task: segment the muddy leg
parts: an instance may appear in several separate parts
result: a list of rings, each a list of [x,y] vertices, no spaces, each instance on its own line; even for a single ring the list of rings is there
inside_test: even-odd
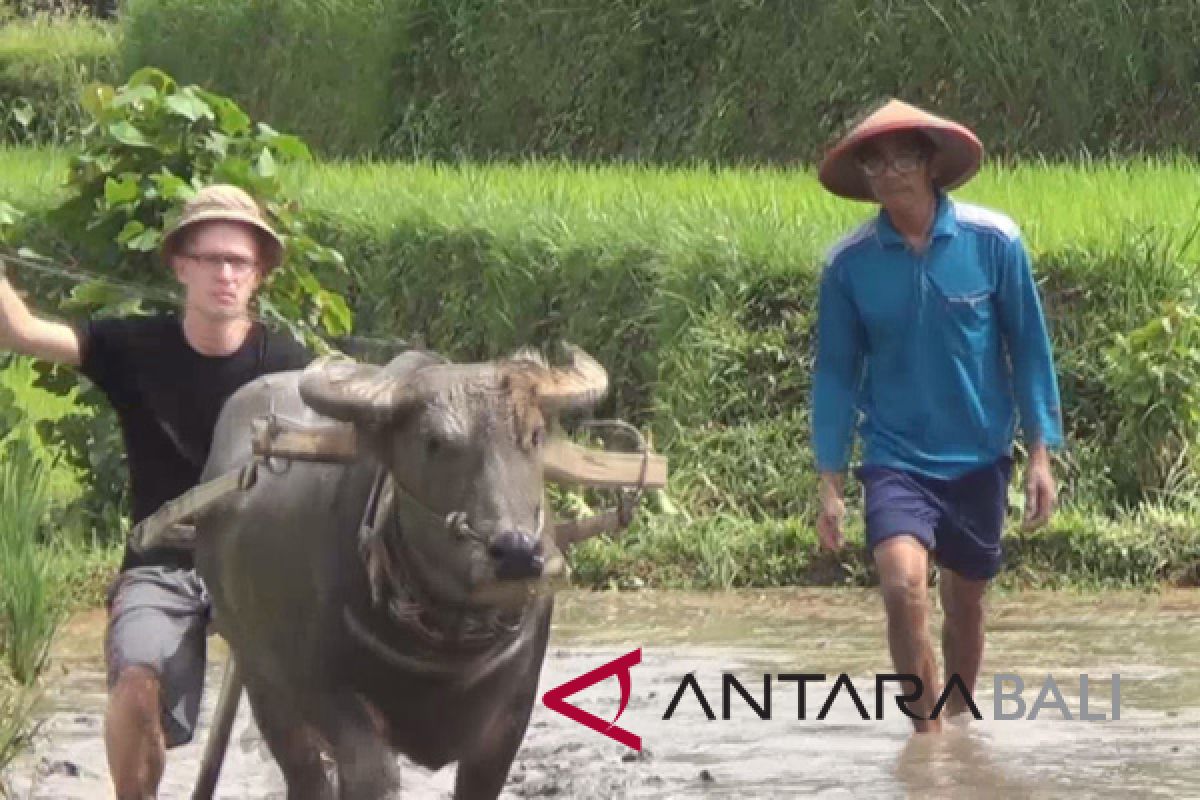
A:
[[[246,690],[256,722],[272,754],[283,773],[288,789],[287,800],[333,800],[334,794],[321,759],[320,738],[312,727],[296,713],[293,703],[279,693],[272,691],[264,681],[250,679],[247,675]]]
[[[936,661],[928,629],[929,603],[927,584],[928,557],[923,545],[913,536],[903,535],[888,539],[877,545],[874,551],[886,613],[889,646],[896,671],[902,674],[915,674],[922,680],[924,690],[919,700],[910,706],[911,710],[922,718],[913,722],[917,732],[940,732],[942,721],[929,719],[941,690],[936,669]]]
[[[165,764],[165,744],[160,719],[160,685],[157,675],[147,668],[133,665],[122,671],[110,692],[108,708],[105,721],[105,743],[116,797],[120,800],[141,800],[155,797]]]

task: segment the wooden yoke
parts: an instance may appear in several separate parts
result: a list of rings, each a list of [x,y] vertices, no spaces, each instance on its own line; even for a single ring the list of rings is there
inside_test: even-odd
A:
[[[583,447],[557,437],[547,443],[544,456],[544,476],[546,481],[566,485],[579,485],[601,489],[640,488],[649,489],[664,489],[667,481],[667,459],[659,454],[624,453],[604,451]],[[319,461],[348,462],[355,460],[357,452],[357,439],[354,427],[347,423],[297,429],[283,428],[273,417],[254,421],[253,452],[257,456]]]
[[[194,488],[167,504],[130,531],[130,541],[138,551],[158,546],[194,547],[195,530],[189,524],[192,518],[230,492],[247,489],[254,483],[255,470],[260,461],[278,458],[305,461],[348,463],[355,460],[358,451],[356,431],[352,425],[340,423],[315,427],[286,427],[273,415],[253,421],[252,448],[255,460],[244,467]],[[657,454],[602,451],[577,445],[563,439],[552,439],[547,443],[544,458],[544,479],[554,483],[636,493],[633,507],[642,490],[666,488],[668,468],[666,457]],[[561,548],[590,537],[619,530],[628,526],[633,512],[627,497],[617,507],[578,521],[555,520],[556,539]]]
[[[667,483],[668,465],[665,456],[652,453],[609,452],[580,446],[556,437],[547,443],[544,456],[544,479],[553,483],[609,490],[631,490],[664,489]],[[274,417],[254,421],[253,452],[260,457],[278,457],[302,460],[345,462],[353,461],[357,452],[356,430],[348,423],[298,429],[284,429]],[[632,510],[623,505],[581,520],[555,520],[556,539],[560,547],[566,547],[588,538],[622,529],[629,524]]]

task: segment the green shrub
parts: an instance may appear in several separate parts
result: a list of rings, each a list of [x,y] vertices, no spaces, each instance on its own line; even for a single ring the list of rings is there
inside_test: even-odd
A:
[[[1153,490],[1167,487],[1185,475],[1196,476],[1197,459],[1195,451],[1200,445],[1200,315],[1193,290],[1189,286],[1160,305],[1160,311],[1146,323],[1127,333],[1118,333],[1104,354],[1104,373],[1117,411],[1112,443],[1113,449],[1127,455],[1118,462],[1123,468],[1118,479],[1127,487]]]

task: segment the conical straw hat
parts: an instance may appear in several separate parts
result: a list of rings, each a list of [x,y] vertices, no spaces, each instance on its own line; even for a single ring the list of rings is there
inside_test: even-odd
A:
[[[930,137],[936,147],[931,166],[936,185],[943,189],[953,189],[967,182],[979,170],[984,147],[973,132],[961,124],[937,116],[896,99],[892,99],[860,123],[827,152],[818,170],[818,179],[832,193],[851,199],[873,201],[874,197],[856,158],[858,149],[872,138],[888,133],[903,131],[919,131]]]

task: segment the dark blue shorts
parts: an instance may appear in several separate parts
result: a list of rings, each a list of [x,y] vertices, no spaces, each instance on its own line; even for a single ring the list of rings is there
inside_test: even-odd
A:
[[[903,470],[869,465],[858,468],[855,473],[864,487],[867,546],[870,552],[884,540],[898,535],[912,534],[934,553],[937,564],[970,579],[981,580],[993,578],[1000,570],[1002,562],[1001,538],[1007,510],[1007,492],[1011,475],[1012,459],[1004,457],[992,464],[951,480],[931,478]]]

